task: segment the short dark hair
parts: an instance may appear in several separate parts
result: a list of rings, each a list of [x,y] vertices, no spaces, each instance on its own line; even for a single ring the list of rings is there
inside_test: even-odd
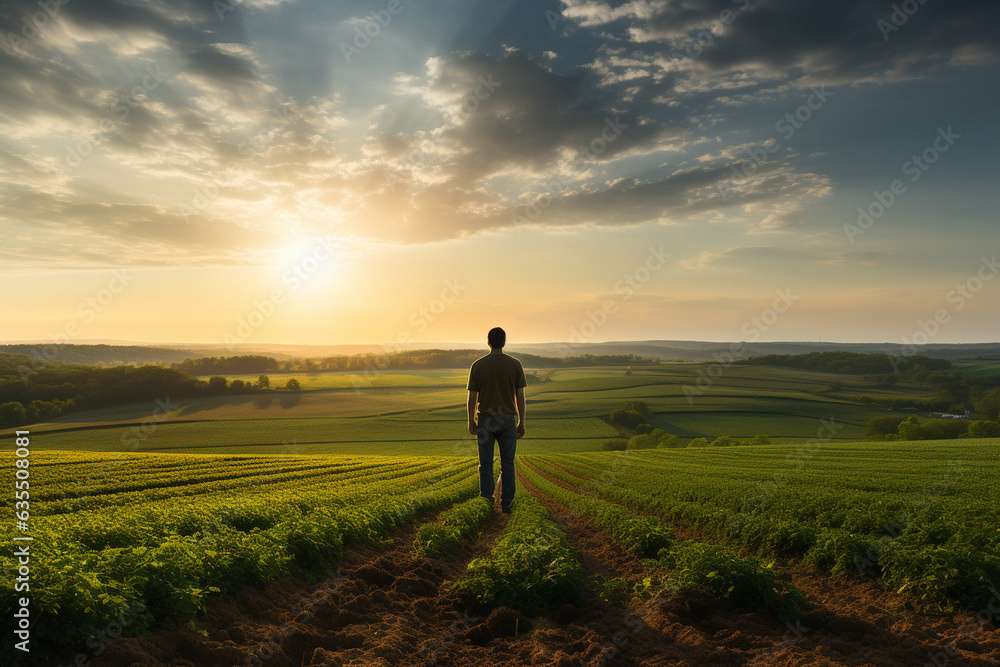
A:
[[[501,327],[495,327],[488,332],[488,343],[491,348],[503,348],[506,341],[506,333]]]

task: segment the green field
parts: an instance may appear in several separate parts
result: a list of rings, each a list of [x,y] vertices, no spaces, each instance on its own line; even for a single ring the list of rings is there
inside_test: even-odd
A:
[[[1000,361],[960,361],[953,364],[955,368],[974,376],[996,376],[1000,375]]]
[[[191,618],[203,609],[207,595],[235,591],[247,584],[263,584],[285,573],[306,574],[339,558],[346,543],[369,542],[399,523],[473,497],[478,489],[472,461],[449,457],[240,457],[139,454],[104,455],[88,452],[34,452],[31,459],[32,608],[44,621],[35,627],[35,636],[49,647],[83,645],[88,636],[140,603],[154,625]],[[11,585],[2,588],[3,608],[14,609],[16,594]],[[13,557],[2,556],[4,576],[18,569]],[[14,455],[6,451],[0,460],[12,470]],[[10,515],[13,501],[5,498],[1,503]]]
[[[650,568],[672,567],[687,577],[662,584],[706,587],[728,597],[730,583],[743,587],[744,603],[790,619],[798,613],[795,592],[778,586],[769,567],[710,542],[675,540],[670,524],[697,527],[717,541],[740,545],[764,556],[796,557],[838,576],[873,577],[934,609],[979,608],[1000,579],[1000,512],[992,495],[982,492],[1000,485],[1000,459],[995,441],[980,439],[901,443],[844,443],[829,439],[806,444],[621,452],[520,455],[518,465],[537,490],[529,493],[519,484],[515,518],[494,545],[489,559],[471,561],[463,586],[484,604],[530,605],[578,601],[585,572],[562,532],[532,496],[541,493],[594,520],[615,540],[642,557],[656,557]],[[482,528],[483,512],[466,510],[478,491],[474,456],[254,456],[36,451],[31,459],[34,610],[42,619],[35,635],[55,645],[78,646],[93,632],[140,604],[144,614],[134,633],[202,615],[207,599],[289,574],[306,576],[338,561],[348,546],[376,541],[395,526],[453,506],[452,526],[430,525],[420,533],[458,541]],[[3,588],[4,608],[14,608],[13,588]],[[17,570],[13,557],[0,555],[5,573]],[[5,451],[0,463],[11,468],[14,455]],[[13,501],[5,497],[0,504],[9,515]]]
[[[782,445],[573,454],[526,458],[529,463],[566,484],[676,523],[698,527],[710,534],[772,556],[796,557],[838,575],[876,576],[900,592],[909,590],[925,604],[948,610],[955,604],[973,609],[986,603],[1000,578],[1000,509],[991,490],[1000,486],[1000,458],[997,438],[910,442],[843,443],[822,440],[799,446]]]
[[[356,373],[271,373],[271,387],[283,386],[292,376],[302,384],[302,391],[223,396],[134,404],[70,414],[53,421],[30,426],[37,448],[69,450],[228,453],[456,455],[475,445],[465,426],[466,372],[451,370]],[[839,426],[833,438],[846,441],[862,438],[866,421],[887,411],[857,404],[856,395],[910,396],[923,394],[911,387],[877,388],[855,376],[772,367],[732,366],[694,395],[690,390],[718,369],[706,364],[654,364],[643,366],[529,370],[527,434],[518,447],[524,453],[595,451],[618,431],[598,419],[630,399],[644,400],[654,413],[654,424],[683,438],[769,435],[775,443],[810,438],[823,428],[824,420],[834,420]],[[250,381],[257,377],[233,376]]]
[[[858,403],[857,395],[924,396],[914,386],[876,387],[857,376],[768,367],[732,366],[705,383],[718,369],[706,364],[652,364],[643,366],[537,370],[529,372],[527,434],[518,444],[515,512],[453,584],[486,608],[502,604],[529,612],[537,605],[580,604],[584,588],[598,586],[623,603],[648,597],[692,587],[785,622],[801,614],[802,595],[778,569],[804,563],[830,575],[874,579],[932,612],[980,608],[1000,581],[1000,515],[993,492],[1000,482],[997,438],[907,442],[864,442],[865,423],[887,411]],[[414,558],[452,557],[496,519],[489,502],[478,498],[477,447],[465,424],[465,372],[450,371],[271,375],[273,387],[298,378],[303,390],[171,400],[73,413],[30,427],[31,464],[32,604],[36,614],[35,637],[57,651],[72,652],[117,620],[142,609],[127,635],[205,620],[208,600],[290,576],[309,579],[328,573],[352,545],[384,550],[387,534],[415,523]],[[648,404],[651,424],[677,436],[680,445],[695,437],[769,435],[771,444],[602,452],[604,443],[623,434],[604,417],[633,399]],[[639,559],[629,568],[583,559],[557,515],[560,506],[592,523],[609,540]],[[4,572],[12,576],[18,566],[9,554],[0,555]],[[10,494],[0,501],[9,522],[15,508]],[[18,604],[8,586],[2,602],[9,611]],[[15,455],[7,450],[0,462],[12,470]]]

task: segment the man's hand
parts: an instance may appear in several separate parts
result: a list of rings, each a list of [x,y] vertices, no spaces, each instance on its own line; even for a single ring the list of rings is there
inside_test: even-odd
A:
[[[516,432],[516,438],[518,439],[522,438],[525,434],[525,426],[523,421],[518,424]]]
[[[477,402],[478,400],[478,392],[470,390],[468,395],[467,414],[468,430],[471,435],[477,435],[478,429],[475,419]]]

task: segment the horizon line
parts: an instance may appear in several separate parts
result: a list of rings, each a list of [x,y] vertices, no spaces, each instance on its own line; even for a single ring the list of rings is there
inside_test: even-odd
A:
[[[299,347],[347,347],[374,346],[419,349],[436,349],[432,346],[448,345],[453,346],[466,346],[470,348],[488,347],[485,341],[478,343],[468,341],[384,342],[301,343],[295,342],[243,342],[236,344],[221,342],[191,341],[155,341],[124,339],[86,339],[75,341],[67,341],[36,339],[18,339],[14,340],[0,340],[0,346],[11,345],[55,345],[59,346],[114,345],[136,347],[166,347],[192,345],[214,347],[244,348],[272,346]],[[733,344],[753,345],[780,344],[841,345],[890,345],[919,347],[982,345],[1000,345],[1000,341],[929,342],[921,344],[887,341],[860,341],[774,340],[760,341],[645,338],[647,339],[619,339],[581,342],[552,340],[546,341],[522,341],[518,343],[508,343],[505,347],[509,348],[521,345],[553,345],[582,347],[594,345],[660,343],[693,343],[718,345]]]

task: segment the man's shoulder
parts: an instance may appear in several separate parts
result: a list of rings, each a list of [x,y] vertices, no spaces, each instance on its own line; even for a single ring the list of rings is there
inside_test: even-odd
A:
[[[470,370],[473,371],[477,370],[477,368],[481,368],[484,364],[488,363],[488,359],[491,355],[487,354],[475,360],[472,364]]]
[[[521,362],[516,358],[505,353],[495,354],[489,353],[475,360],[470,369],[477,369],[475,368],[494,364],[498,366],[509,365],[513,366],[519,369],[522,368]]]
[[[516,367],[517,368],[521,368],[521,362],[517,358],[510,355],[506,353],[502,353],[499,355],[495,355],[499,357],[498,363],[501,363]]]

